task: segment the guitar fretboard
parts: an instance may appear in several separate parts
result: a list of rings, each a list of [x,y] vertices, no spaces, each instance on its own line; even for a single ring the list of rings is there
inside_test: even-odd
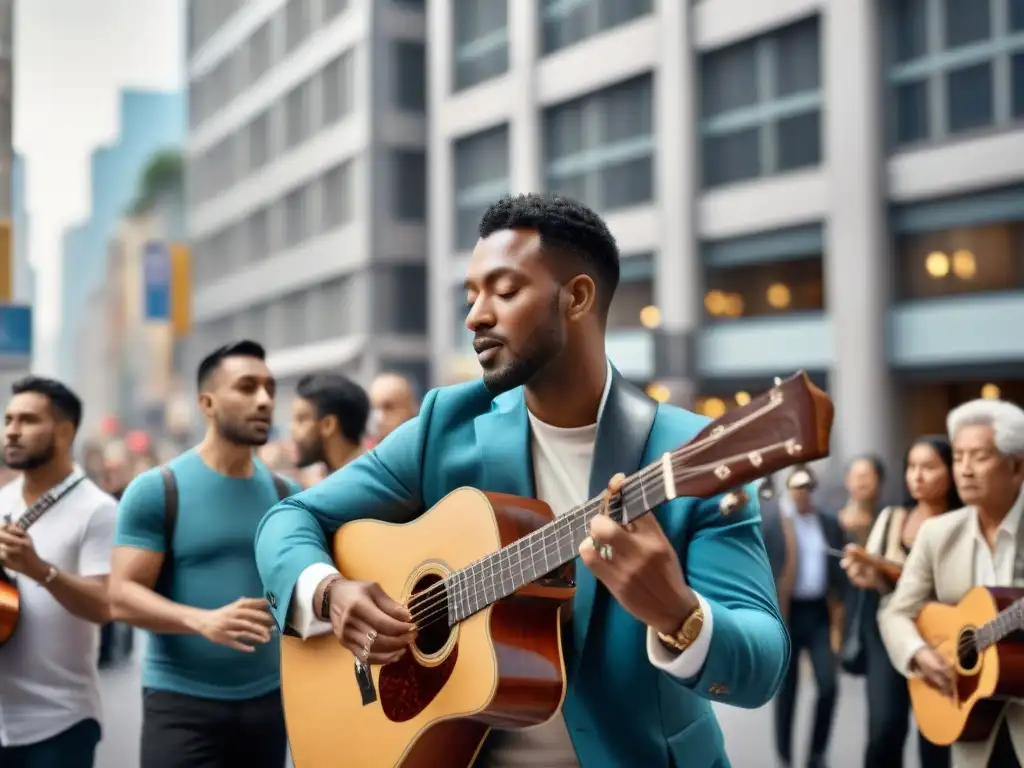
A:
[[[547,525],[494,553],[451,575],[448,579],[448,622],[453,625],[575,559],[581,544],[588,534],[590,520],[603,512],[603,496],[598,496],[574,508]],[[662,463],[656,462],[626,479],[620,492],[608,505],[608,514],[617,522],[625,524],[649,512],[667,499]]]
[[[1004,639],[1012,633],[1024,627],[1024,601],[1017,601],[998,614],[996,618],[976,630],[974,640],[975,648],[980,652]]]

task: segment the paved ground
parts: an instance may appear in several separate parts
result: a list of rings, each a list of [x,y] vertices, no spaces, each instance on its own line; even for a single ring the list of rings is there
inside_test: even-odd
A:
[[[106,737],[100,746],[98,768],[138,768],[138,737],[140,722],[140,702],[138,664],[133,662],[119,669],[104,671],[103,689],[106,714]],[[770,706],[757,710],[742,710],[723,706],[716,708],[733,768],[769,768],[773,767],[772,711]],[[862,681],[845,677],[841,682],[840,697],[833,733],[829,768],[862,768],[862,761],[866,716]],[[802,680],[798,709],[797,757],[802,756],[807,743],[813,698],[813,681],[808,673]],[[908,747],[905,768],[920,768],[915,752]]]

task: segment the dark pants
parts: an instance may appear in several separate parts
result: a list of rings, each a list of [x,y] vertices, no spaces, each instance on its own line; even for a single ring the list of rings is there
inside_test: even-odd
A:
[[[143,721],[141,745],[141,768],[283,768],[286,759],[287,741],[280,691],[253,699],[237,701],[203,699],[165,691],[146,689],[143,695]]]
[[[1021,768],[1021,764],[1016,755],[1005,720],[1000,726],[991,756],[988,763],[988,768]]]
[[[93,768],[96,748],[101,736],[100,724],[95,719],[87,719],[48,739],[30,745],[7,747],[0,746],[0,768]]]
[[[893,667],[884,646],[876,622],[862,624],[866,667],[866,675],[868,722],[868,739],[864,760],[864,768],[902,768],[905,742],[909,731],[910,696],[906,678]],[[921,765],[927,768],[948,768],[951,760],[949,748],[933,744],[918,734],[918,746]]]
[[[817,688],[817,698],[813,727],[809,762],[823,759],[827,750],[837,695],[837,658],[831,650],[829,612],[826,600],[803,601],[793,600],[790,608],[789,625],[792,647],[791,660],[781,689],[776,699],[775,727],[777,754],[786,763],[791,764],[794,708],[796,703],[801,651],[806,651],[810,658]]]

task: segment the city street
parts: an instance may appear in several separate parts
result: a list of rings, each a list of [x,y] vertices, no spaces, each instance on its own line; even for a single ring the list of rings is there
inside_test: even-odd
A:
[[[124,667],[103,672],[103,689],[106,718],[105,738],[99,750],[98,768],[138,768],[138,735],[140,723],[140,687],[138,663],[128,663]],[[744,710],[722,706],[715,709],[725,735],[725,742],[734,768],[769,768],[773,765],[772,712],[770,706],[757,710]],[[835,721],[829,764],[830,768],[861,768],[866,718],[862,680],[844,677],[841,682],[841,693]],[[797,754],[802,756],[808,736],[813,700],[813,679],[806,668],[802,679],[798,713]],[[916,751],[908,748],[906,768],[919,768]]]

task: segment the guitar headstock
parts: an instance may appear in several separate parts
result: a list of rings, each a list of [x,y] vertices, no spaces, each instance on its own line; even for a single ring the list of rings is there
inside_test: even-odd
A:
[[[784,381],[777,380],[773,388],[751,400],[748,404],[730,412],[709,424],[689,442],[672,453],[672,465],[677,495],[707,498],[794,465],[808,462],[828,456],[834,408],[829,396],[812,383],[804,370]]]

